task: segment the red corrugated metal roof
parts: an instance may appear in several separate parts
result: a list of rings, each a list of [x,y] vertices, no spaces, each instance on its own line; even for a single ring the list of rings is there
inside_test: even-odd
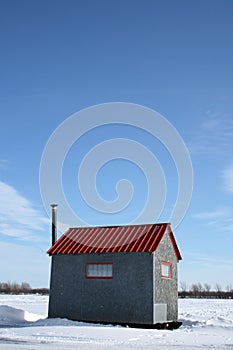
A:
[[[169,224],[165,223],[160,224],[149,224],[139,225],[117,226],[94,227],[74,228],[68,229],[56,242],[48,251],[48,255],[63,254],[80,254],[97,253],[120,252],[154,252],[157,248],[165,232],[168,233],[174,248],[178,260],[181,260],[181,256],[177,246]]]

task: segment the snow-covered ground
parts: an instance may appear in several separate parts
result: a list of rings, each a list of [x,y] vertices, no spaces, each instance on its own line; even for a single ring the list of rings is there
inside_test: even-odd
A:
[[[64,319],[46,319],[47,313],[48,297],[37,295],[22,295],[18,296],[10,295],[0,295],[0,350],[23,349],[39,350],[48,349],[61,349],[100,350],[98,349],[119,350],[151,350],[153,349],[164,350],[208,349],[225,350],[233,349],[233,300],[179,299],[179,318],[184,324],[178,329],[173,331],[165,330],[143,329],[136,329],[118,326],[108,326],[88,324],[84,323],[71,321]]]

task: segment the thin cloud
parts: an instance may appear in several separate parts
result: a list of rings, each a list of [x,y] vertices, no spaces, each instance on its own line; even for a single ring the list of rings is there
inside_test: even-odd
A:
[[[222,171],[221,176],[222,174],[223,183],[223,187],[226,192],[230,194],[233,194],[233,165],[230,166],[230,167]]]
[[[233,119],[226,116],[215,114],[210,111],[209,110],[206,114],[205,118],[199,126],[197,130],[192,134],[192,140],[189,145],[190,151],[195,154],[211,154],[224,154],[228,152],[232,149],[233,145]]]
[[[205,220],[205,225],[211,226],[214,227],[219,230],[229,231],[233,232],[233,211],[229,208],[218,208],[218,209],[211,211],[202,212],[194,214],[193,215],[192,217],[196,219]]]
[[[34,208],[31,202],[20,194],[18,192],[15,188],[5,183],[0,181],[0,233],[9,236],[22,240],[33,241],[38,241],[42,240],[41,236],[38,232],[45,230],[48,226],[49,221],[46,217],[42,216],[38,210]]]
[[[202,254],[190,252],[185,252],[186,255],[191,257],[197,261],[205,261],[207,263],[214,263],[219,264],[219,263],[228,265],[232,265],[233,267],[233,260],[231,259],[226,259],[219,257],[216,258],[216,257],[207,256]]]
[[[0,169],[4,169],[6,167],[7,161],[4,159],[0,159]]]
[[[228,217],[230,214],[230,210],[227,208],[222,208],[211,211],[202,212],[194,214],[193,213],[193,217],[196,218],[206,220],[215,220],[212,222],[217,222],[217,219],[220,219]]]

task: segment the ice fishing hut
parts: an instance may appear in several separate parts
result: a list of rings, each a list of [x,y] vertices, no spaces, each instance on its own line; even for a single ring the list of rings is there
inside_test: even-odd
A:
[[[70,228],[56,241],[48,251],[52,258],[49,304],[49,317],[58,317],[81,321],[111,323],[116,324],[148,325],[178,323],[178,296],[177,263],[182,259],[169,223],[154,224],[132,225],[125,226]],[[54,212],[53,218],[57,218]]]

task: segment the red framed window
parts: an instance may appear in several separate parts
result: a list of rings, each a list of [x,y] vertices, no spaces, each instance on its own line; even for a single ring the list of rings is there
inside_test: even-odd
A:
[[[85,268],[85,277],[88,279],[112,279],[113,277],[113,263],[111,262],[87,262]]]
[[[162,261],[161,264],[161,277],[164,278],[171,279],[172,277],[172,264],[169,262]]]

